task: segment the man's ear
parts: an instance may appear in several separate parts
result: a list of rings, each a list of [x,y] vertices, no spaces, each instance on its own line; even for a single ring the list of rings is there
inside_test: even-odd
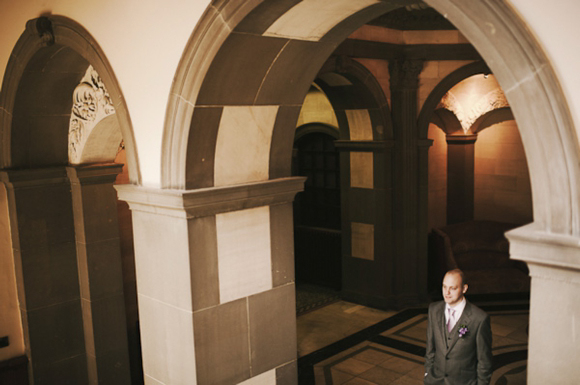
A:
[[[468,285],[466,284],[463,285],[463,289],[462,291],[464,295],[468,289]]]

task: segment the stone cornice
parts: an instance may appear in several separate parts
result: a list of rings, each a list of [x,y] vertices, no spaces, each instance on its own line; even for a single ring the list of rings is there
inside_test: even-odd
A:
[[[510,256],[512,259],[519,260],[526,262],[530,268],[530,274],[532,277],[537,276],[544,278],[566,281],[574,280],[576,283],[580,283],[580,277],[577,272],[580,272],[580,238],[570,235],[551,233],[541,229],[533,223],[507,232],[506,235],[510,243]],[[571,274],[562,274],[563,271]]]
[[[446,142],[449,144],[472,144],[476,142],[477,138],[477,134],[468,134],[464,135],[446,135]]]
[[[0,181],[10,186],[18,188],[23,187],[29,187],[54,184],[69,183],[69,179],[67,175],[66,167],[52,167],[50,168],[24,169],[20,170],[4,170],[0,171]]]
[[[383,27],[401,30],[456,30],[456,27],[451,23],[442,15],[433,9],[425,5],[425,8],[415,9],[410,9],[403,7],[384,14],[369,22],[368,24]]]
[[[333,142],[338,151],[352,151],[375,152],[381,152],[386,151],[394,147],[394,141],[360,141],[342,140],[338,140]]]
[[[113,164],[86,165],[71,167],[67,167],[67,173],[72,183],[77,181],[84,185],[94,184],[113,183],[115,180],[118,174],[122,172],[123,164]]]
[[[206,188],[191,190],[159,189],[149,188],[132,185],[116,185],[119,199],[128,202],[131,210],[185,218],[193,218],[213,215],[221,213],[263,206],[292,202],[295,195],[303,190],[305,178],[301,177],[289,177],[261,182],[249,183],[240,185]]]
[[[342,55],[355,58],[362,58],[386,60],[402,59],[431,61],[429,60],[481,60],[481,56],[471,44],[421,44],[405,45],[354,39],[347,39],[334,51],[333,55]]]

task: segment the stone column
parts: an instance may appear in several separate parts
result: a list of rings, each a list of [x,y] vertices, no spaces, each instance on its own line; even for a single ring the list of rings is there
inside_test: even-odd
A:
[[[389,62],[391,98],[392,102],[391,110],[394,131],[396,137],[394,166],[395,172],[395,180],[393,184],[395,188],[395,213],[394,226],[396,243],[395,278],[394,285],[397,298],[397,305],[404,306],[419,302],[426,296],[426,282],[420,282],[419,277],[426,276],[427,266],[427,248],[422,246],[427,235],[420,232],[421,217],[427,212],[420,212],[419,207],[426,207],[426,202],[421,203],[419,198],[424,198],[424,194],[420,194],[420,184],[419,177],[427,173],[420,173],[419,154],[419,141],[417,124],[419,76],[423,67],[423,62],[419,60],[394,60]]]
[[[0,177],[6,188],[13,252],[26,351],[30,361],[29,368],[31,384],[87,384],[87,363],[83,331],[83,323],[76,252],[74,220],[72,206],[71,187],[64,167],[31,170],[7,170],[0,172]]]
[[[293,384],[297,382],[296,359],[296,331],[292,220],[292,202],[296,193],[302,190],[303,178],[285,178],[258,183],[184,191],[152,189],[125,185],[116,187],[120,198],[128,202],[133,216],[138,294],[144,370],[147,383],[172,385],[177,384]]]
[[[429,231],[428,216],[429,211],[428,202],[428,196],[429,192],[428,185],[428,167],[429,163],[428,152],[433,143],[433,139],[418,139],[417,145],[418,151],[418,225],[417,230],[418,232],[417,247],[419,258],[419,263],[417,267],[417,281],[418,293],[427,293],[429,280],[428,269],[424,266],[428,265],[428,235]]]
[[[570,384],[577,383],[580,376],[580,366],[575,363],[580,355],[580,304],[579,300],[580,286],[580,237],[550,233],[533,223],[526,226],[510,231],[506,235],[510,243],[510,254],[513,259],[525,261],[529,268],[531,278],[530,318],[529,333],[529,348],[527,366],[527,382],[532,385],[549,384]]]
[[[342,264],[342,298],[380,308],[393,307],[394,300],[391,282],[395,279],[393,266],[392,189],[392,141],[353,141],[341,140],[334,143],[341,154],[342,246],[343,259]]]
[[[122,264],[117,214],[116,192],[113,186],[116,177],[122,170],[122,164],[109,165],[66,167],[71,184],[81,298],[89,384],[131,384],[123,288]]]
[[[471,135],[447,135],[446,139],[448,146],[448,152],[447,167],[448,171],[447,186],[447,224],[453,224],[468,221],[473,219],[474,213],[474,163],[475,143],[478,135],[475,134]]]

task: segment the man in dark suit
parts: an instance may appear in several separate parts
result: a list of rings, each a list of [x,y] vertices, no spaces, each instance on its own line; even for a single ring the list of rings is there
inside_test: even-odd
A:
[[[464,296],[468,288],[462,270],[457,269],[447,272],[444,278],[442,286],[444,301],[433,303],[429,306],[425,363],[425,373],[424,384],[437,385],[487,385],[491,382],[492,370],[492,354],[491,350],[492,340],[490,317],[484,311],[467,301]]]

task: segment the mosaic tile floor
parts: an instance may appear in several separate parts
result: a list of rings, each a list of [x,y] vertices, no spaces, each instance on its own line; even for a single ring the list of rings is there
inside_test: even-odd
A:
[[[427,321],[426,308],[409,309],[399,312],[385,312],[346,302],[341,301],[298,317],[299,385],[416,385],[423,384],[425,343]],[[529,312],[529,304],[513,304],[479,305],[491,315],[493,339],[494,371],[492,379],[492,385],[518,385],[526,383],[527,335]]]
[[[296,283],[296,314],[299,316],[305,313],[319,308],[337,301],[340,299],[340,292],[336,290],[319,286],[300,283]]]

